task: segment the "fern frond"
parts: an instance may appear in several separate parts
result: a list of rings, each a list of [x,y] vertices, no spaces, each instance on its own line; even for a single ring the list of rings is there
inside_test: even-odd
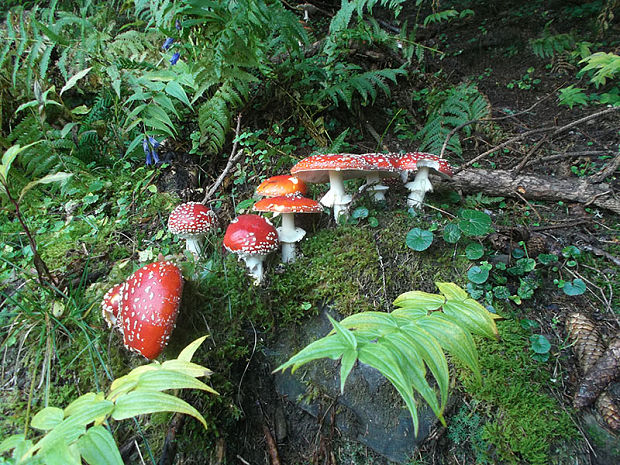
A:
[[[246,82],[240,81],[228,80],[221,85],[215,92],[212,97],[200,106],[198,116],[198,122],[201,134],[201,143],[205,145],[208,151],[212,153],[216,153],[220,151],[224,144],[228,133],[230,131],[231,123],[235,111],[243,105],[247,99],[249,94],[249,88]]]

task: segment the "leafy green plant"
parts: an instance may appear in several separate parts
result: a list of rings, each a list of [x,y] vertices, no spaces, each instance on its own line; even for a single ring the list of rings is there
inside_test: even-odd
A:
[[[389,380],[402,397],[411,415],[416,433],[418,429],[417,407],[414,392],[421,395],[444,425],[443,412],[447,401],[449,384],[449,372],[444,350],[460,361],[471,370],[476,378],[480,379],[476,350],[472,334],[493,338],[498,334],[493,315],[477,302],[469,297],[464,290],[452,283],[435,283],[442,294],[432,294],[419,291],[413,291],[402,294],[393,303],[398,308],[390,313],[376,312],[364,312],[352,315],[338,322],[330,318],[334,329],[329,335],[312,343],[278,367],[276,371],[284,370],[290,367],[293,372],[306,363],[321,358],[341,359],[341,390],[344,390],[346,380],[357,360],[375,368]],[[427,367],[431,372],[439,387],[439,400],[426,379]]]
[[[418,228],[413,228],[407,233],[405,241],[408,247],[416,251],[423,251],[429,248],[433,241],[433,234],[431,231]]]
[[[102,392],[85,394],[76,399],[65,408],[45,407],[32,418],[31,427],[46,433],[35,441],[22,435],[14,435],[7,438],[0,444],[0,453],[11,451],[14,464],[39,463],[60,463],[70,465],[79,465],[83,460],[90,465],[104,465],[123,464],[118,448],[107,426],[109,419],[121,420],[144,414],[159,412],[178,412],[193,416],[206,427],[206,421],[194,407],[173,395],[162,392],[171,389],[198,389],[218,395],[215,391],[197,378],[211,375],[211,370],[191,362],[192,357],[207,336],[196,340],[182,350],[177,358],[160,363],[156,362],[135,368],[128,374],[113,381],[107,395]]]
[[[551,347],[549,340],[543,335],[530,335],[531,350],[535,353],[531,355],[534,359],[542,362],[546,362],[549,358],[549,354]]]

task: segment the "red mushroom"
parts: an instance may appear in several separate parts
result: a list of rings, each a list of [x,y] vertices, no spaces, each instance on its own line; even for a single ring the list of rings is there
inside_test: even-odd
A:
[[[121,299],[121,295],[123,291],[123,287],[125,283],[121,283],[114,286],[106,292],[102,300],[102,316],[107,323],[109,328],[118,326],[121,322],[118,320],[119,308],[119,304]]]
[[[375,201],[385,201],[385,193],[389,188],[388,186],[381,184],[382,178],[389,177],[397,177],[399,169],[396,165],[394,157],[392,154],[373,153],[368,153],[360,156],[373,168],[371,171],[366,171],[366,185],[361,187],[367,187],[368,190],[374,194],[373,196]]]
[[[279,243],[277,231],[269,221],[258,215],[248,214],[238,216],[232,220],[225,233],[223,244],[227,251],[237,254],[239,259],[244,261],[251,275],[255,279],[254,284],[259,285],[263,278],[263,263],[265,258],[269,253],[278,248]]]
[[[183,286],[183,278],[181,272],[177,266],[169,261],[151,263],[139,269],[130,276],[125,282],[122,289],[120,301],[120,309],[121,329],[125,346],[129,349],[138,352],[150,360],[158,357],[166,345],[174,327],[180,303]]]
[[[346,179],[360,176],[362,172],[375,170],[376,168],[365,160],[362,156],[353,154],[322,154],[310,156],[304,159],[299,162],[291,169],[291,173],[303,180],[307,182],[318,183],[323,183],[329,180],[330,188],[320,201],[324,205],[328,207],[333,207],[335,220],[338,220],[340,214],[345,213],[352,197],[345,193],[343,180]]]
[[[423,202],[426,192],[432,192],[432,185],[428,177],[431,168],[437,173],[448,177],[452,177],[452,169],[447,161],[433,154],[416,152],[412,154],[407,154],[397,161],[397,165],[402,169],[407,171],[418,170],[415,179],[404,186],[409,190],[408,201],[409,206],[415,208],[420,208],[423,204]],[[413,159],[416,162],[412,163]]]
[[[306,233],[303,229],[294,226],[294,213],[318,213],[323,211],[322,207],[317,201],[298,195],[293,194],[289,195],[262,199],[253,206],[254,210],[264,212],[282,213],[282,225],[277,230],[279,239],[282,244],[282,262],[287,263],[295,262],[295,243],[301,241]]]
[[[205,235],[213,226],[215,222],[215,214],[206,206],[197,202],[187,202],[176,207],[171,213],[168,220],[168,228],[170,232],[186,240],[186,249],[195,255],[199,257],[202,247],[202,239]]]
[[[258,186],[256,190],[257,194],[264,197],[274,197],[298,193],[305,196],[307,192],[307,185],[300,179],[291,175],[278,175],[267,179]]]

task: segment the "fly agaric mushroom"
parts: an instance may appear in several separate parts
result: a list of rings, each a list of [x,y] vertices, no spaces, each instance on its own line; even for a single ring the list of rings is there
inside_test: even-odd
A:
[[[423,204],[423,202],[426,192],[433,192],[432,185],[428,177],[430,169],[441,175],[448,177],[452,177],[452,170],[448,162],[433,154],[416,152],[412,154],[407,154],[399,159],[396,163],[403,170],[410,171],[417,170],[417,174],[413,181],[404,185],[409,190],[408,201],[408,206],[414,208],[420,208]]]
[[[121,295],[123,291],[123,287],[125,283],[121,283],[114,286],[106,292],[102,300],[102,316],[107,323],[109,328],[115,327],[120,323],[118,319],[119,309],[119,304],[121,299]]]
[[[148,359],[153,359],[159,356],[167,344],[170,335],[174,329],[180,303],[183,286],[183,277],[178,267],[170,262],[164,261],[149,264],[137,270],[126,280],[123,286],[120,299],[120,310],[121,330],[125,347],[141,354]]]
[[[202,248],[202,239],[215,223],[215,215],[212,210],[200,203],[196,202],[187,202],[176,207],[171,213],[168,220],[168,228],[170,232],[186,240],[186,249],[196,256],[199,256]]]
[[[257,187],[256,192],[259,195],[265,197],[275,197],[292,194],[297,194],[306,195],[307,191],[307,187],[305,183],[297,177],[290,175],[278,175],[269,178],[264,181]]]
[[[360,177],[362,172],[371,172],[377,169],[368,163],[362,156],[353,154],[321,154],[311,156],[304,159],[299,162],[291,169],[291,173],[304,181],[314,183],[323,183],[329,181],[331,187],[326,194],[321,198],[320,203],[328,207],[333,207],[334,217],[337,221],[341,213],[345,213],[352,199],[351,195],[345,193],[343,180],[351,178]]]
[[[244,260],[250,274],[255,279],[254,284],[259,286],[263,277],[263,263],[265,258],[269,253],[278,248],[279,243],[277,231],[269,221],[259,215],[247,214],[245,215],[240,215],[233,219],[226,230],[223,242],[223,246],[230,252],[237,254],[239,260]]]
[[[389,154],[373,153],[369,153],[361,155],[368,164],[375,169],[371,171],[366,172],[366,184],[361,189],[365,187],[372,192],[375,201],[385,201],[385,192],[390,188],[387,186],[380,183],[383,177],[397,177],[399,170],[395,163],[393,155]]]
[[[319,213],[323,211],[322,207],[317,201],[304,197],[299,194],[288,195],[262,199],[253,206],[254,210],[264,212],[273,212],[277,214],[282,214],[282,225],[277,230],[279,239],[282,244],[282,259],[283,263],[290,263],[295,261],[295,243],[301,241],[305,235],[306,231],[295,226],[294,221],[294,217],[295,213]]]

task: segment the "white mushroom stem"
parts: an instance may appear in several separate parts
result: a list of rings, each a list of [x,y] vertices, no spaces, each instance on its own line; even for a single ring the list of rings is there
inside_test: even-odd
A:
[[[346,213],[347,207],[352,200],[352,196],[345,193],[342,172],[333,170],[334,171],[329,171],[330,187],[329,191],[321,198],[320,203],[327,207],[333,207],[334,217],[337,221],[341,213]]]
[[[266,255],[252,254],[239,254],[239,259],[244,261],[248,269],[249,273],[254,279],[254,285],[260,285],[262,281],[264,274],[264,270],[263,265]]]
[[[282,223],[281,227],[277,228],[279,239],[282,245],[282,263],[291,263],[295,261],[296,257],[296,243],[302,240],[306,233],[303,229],[295,227],[294,220],[294,213],[282,213]]]
[[[378,202],[385,201],[385,194],[389,188],[388,186],[381,184],[381,177],[377,174],[367,174],[366,177],[366,184],[360,188],[360,191],[365,188],[369,191],[373,193],[374,200]]]
[[[187,237],[186,235],[186,249],[198,258],[201,254],[202,250],[202,236],[195,236]]]
[[[404,185],[409,191],[408,199],[407,203],[409,207],[416,208],[420,208],[422,207],[425,194],[433,191],[432,185],[428,178],[429,172],[429,167],[419,167],[415,179],[411,182]]]

